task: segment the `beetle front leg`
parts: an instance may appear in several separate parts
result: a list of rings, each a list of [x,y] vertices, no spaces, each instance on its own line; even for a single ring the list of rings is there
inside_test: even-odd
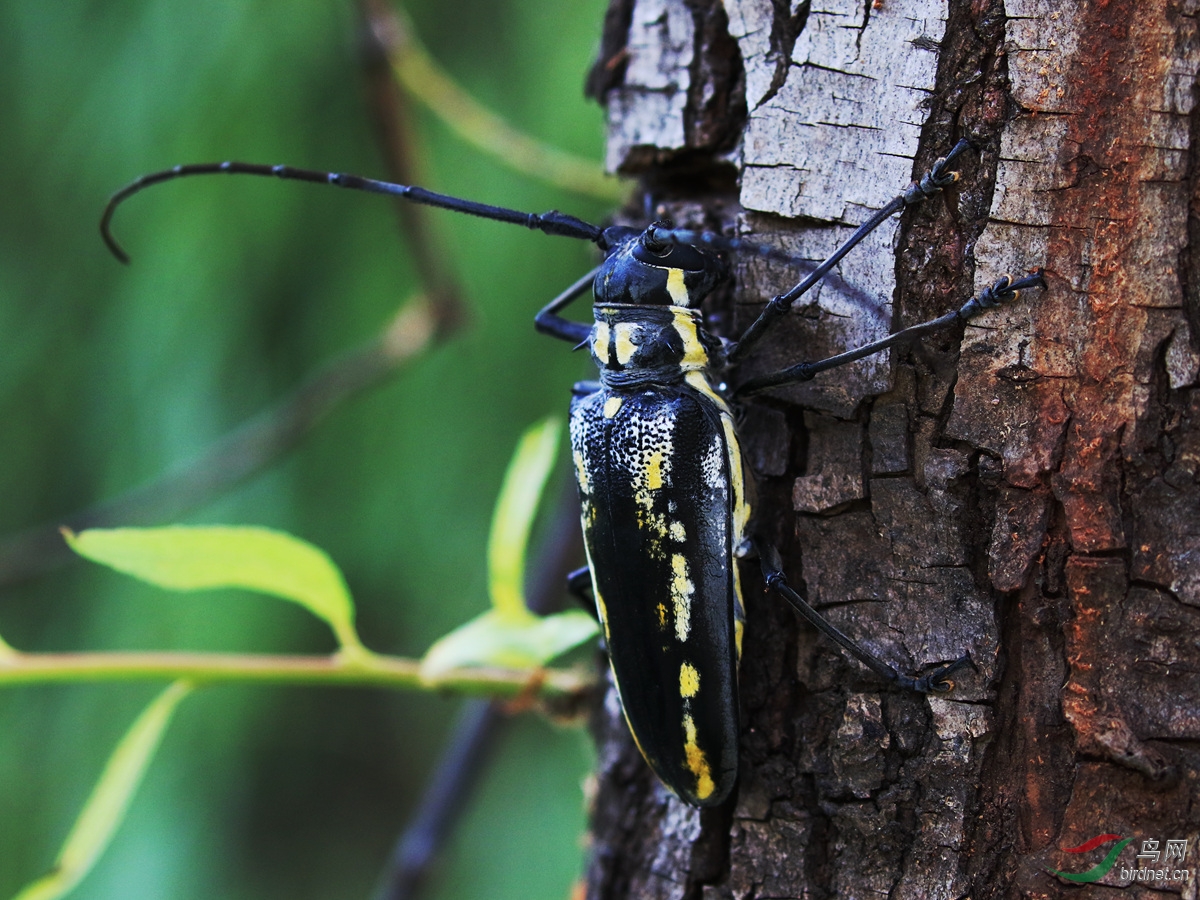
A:
[[[592,326],[563,318],[557,313],[581,296],[591,287],[599,267],[597,267],[579,279],[539,311],[535,317],[535,327],[538,332],[578,345],[587,340]]]
[[[854,233],[813,271],[786,293],[772,298],[759,316],[747,329],[729,352],[729,362],[735,363],[743,359],[750,347],[757,343],[770,327],[794,305],[796,301],[814,286],[848,253],[869,234],[899,211],[934,196],[958,179],[958,173],[949,171],[948,166],[971,145],[966,139],[959,141],[946,156],[938,159],[924,176],[913,183],[856,229]]]
[[[915,676],[900,672],[865,649],[823,617],[787,583],[778,551],[772,545],[759,541],[755,541],[766,585],[786,600],[790,605],[816,628],[882,678],[903,688],[923,693],[948,693],[955,686],[948,676],[968,666],[975,668],[969,654],[965,654],[953,662],[940,666],[923,676]]]

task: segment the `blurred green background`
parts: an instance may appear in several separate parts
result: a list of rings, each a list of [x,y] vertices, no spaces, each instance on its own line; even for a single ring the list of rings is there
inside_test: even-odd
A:
[[[276,401],[312,371],[379,330],[416,285],[387,200],[304,185],[216,177],[162,186],[127,203],[115,224],[134,264],[123,268],[103,248],[95,227],[107,194],[138,174],[181,162],[238,159],[382,175],[356,54],[354,9],[349,3],[117,0],[102,2],[0,1],[0,534],[55,521],[187,462],[215,440]],[[484,548],[492,505],[516,438],[535,418],[566,408],[571,381],[587,375],[587,360],[532,330],[533,312],[593,264],[588,246],[441,212],[435,218],[473,303],[474,327],[338,412],[288,458],[188,517],[191,522],[261,524],[286,529],[325,548],[342,567],[359,606],[361,632],[372,649],[414,656],[486,604]],[[393,840],[414,808],[459,702],[442,697],[356,690],[227,686],[207,689],[185,701],[115,843],[74,896],[92,898],[364,898],[370,895]],[[598,41],[605,0],[413,0],[406,5],[431,53],[470,91],[516,126],[567,150],[600,160],[602,111],[582,98],[582,80]],[[586,734],[525,715],[504,728],[479,793],[431,883],[428,897],[562,898],[582,869],[583,780],[592,754]],[[181,649],[326,653],[333,645],[325,627],[286,603],[231,594],[171,595],[81,563],[0,591],[0,634],[22,651]],[[46,871],[114,743],[160,684],[9,688],[0,690],[0,899]],[[431,189],[524,209],[560,208],[597,221],[606,208],[515,175],[462,143],[423,111],[417,118]]]

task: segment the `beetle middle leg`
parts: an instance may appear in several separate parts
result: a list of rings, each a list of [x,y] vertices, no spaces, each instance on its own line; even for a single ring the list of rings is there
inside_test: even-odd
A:
[[[809,622],[850,654],[882,678],[903,688],[923,693],[947,693],[954,687],[949,675],[974,664],[969,655],[965,654],[954,661],[940,666],[922,676],[914,676],[901,672],[869,652],[827,620],[793,589],[788,585],[779,554],[775,547],[763,541],[755,541],[765,582]]]
[[[780,371],[749,379],[736,389],[735,396],[743,397],[783,385],[806,382],[821,372],[853,362],[899,344],[907,343],[939,331],[945,330],[961,322],[965,323],[986,310],[1016,299],[1021,291],[1034,287],[1047,288],[1041,269],[1023,278],[1014,280],[1009,276],[1004,276],[958,308],[932,320],[908,327],[879,340],[815,362],[803,362]]]

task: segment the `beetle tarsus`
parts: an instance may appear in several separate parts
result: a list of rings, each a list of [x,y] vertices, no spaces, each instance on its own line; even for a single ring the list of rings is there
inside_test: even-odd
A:
[[[1005,275],[970,300],[963,304],[957,312],[958,318],[966,322],[986,310],[994,308],[1003,303],[1011,302],[1018,298],[1022,290],[1034,287],[1044,290],[1048,287],[1044,277],[1044,269],[1037,268],[1024,278],[1014,280],[1011,276]]]
[[[954,690],[955,684],[949,676],[967,667],[975,669],[975,665],[969,654],[965,654],[954,661],[941,666],[923,676],[916,678],[905,676],[913,683],[903,685],[921,693],[946,694]]]

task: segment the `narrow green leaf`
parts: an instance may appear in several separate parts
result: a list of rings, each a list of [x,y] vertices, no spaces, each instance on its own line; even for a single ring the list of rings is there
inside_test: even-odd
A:
[[[527,611],[524,590],[524,574],[527,542],[534,516],[545,484],[553,465],[562,423],[557,418],[551,417],[531,427],[523,435],[507,471],[493,517],[488,547],[489,590],[493,607],[500,613],[518,616]]]
[[[523,435],[507,471],[493,519],[488,548],[489,581],[492,609],[442,637],[429,649],[421,664],[421,678],[433,684],[448,671],[465,667],[494,666],[527,670],[540,666],[598,634],[596,621],[579,610],[539,618],[528,610],[524,596],[524,566],[529,533],[540,497],[552,466],[562,423],[552,417],[533,426]]]
[[[321,549],[288,534],[264,528],[227,526],[95,529],[75,534],[63,532],[70,546],[82,556],[161,587],[184,591],[233,587],[262,593],[299,603],[331,626],[343,650],[365,652],[354,628],[354,607],[340,570]]]
[[[83,879],[106,848],[125,815],[134,794],[139,786],[178,704],[193,689],[187,682],[175,681],[144,709],[118,744],[62,847],[51,872],[28,885],[17,894],[14,900],[54,900],[67,894]]]
[[[517,616],[494,608],[484,613],[441,638],[429,650],[421,663],[421,678],[434,684],[446,671],[462,667],[494,666],[519,669],[534,668],[545,664],[556,657],[594,637],[599,632],[595,620],[581,610],[573,610],[541,618],[527,611]]]

